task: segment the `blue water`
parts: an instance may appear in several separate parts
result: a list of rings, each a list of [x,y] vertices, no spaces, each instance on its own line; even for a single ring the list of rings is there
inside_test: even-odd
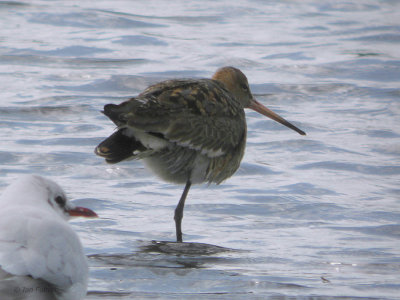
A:
[[[400,0],[305,1],[262,1],[258,0],[226,1],[46,1],[27,1],[0,1],[0,191],[21,173],[35,173],[51,178],[64,187],[70,198],[95,210],[101,218],[94,220],[72,220],[72,225],[80,236],[90,263],[89,299],[355,299],[400,299]],[[105,103],[117,103],[137,94],[150,84],[163,79],[182,77],[210,77],[216,69],[225,65],[232,65],[241,69],[247,76],[255,97],[308,133],[303,137],[253,112],[247,113],[249,131],[246,153],[239,172],[219,186],[196,185],[189,193],[183,223],[184,241],[216,245],[237,251],[185,255],[145,250],[153,241],[175,240],[173,211],[184,187],[161,182],[137,160],[109,166],[93,154],[94,147],[114,130],[114,125],[99,112]]]

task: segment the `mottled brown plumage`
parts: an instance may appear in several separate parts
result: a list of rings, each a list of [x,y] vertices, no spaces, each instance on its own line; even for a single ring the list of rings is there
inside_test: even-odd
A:
[[[186,183],[185,190],[175,211],[176,228],[178,241],[182,241],[181,224],[185,199],[192,183],[213,182],[218,184],[233,175],[239,167],[244,153],[247,129],[244,108],[251,108],[285,125],[301,134],[305,133],[265,107],[255,100],[251,93],[246,76],[238,69],[231,67],[225,67],[218,70],[211,79],[197,79],[169,80],[158,83],[149,87],[139,95],[124,102],[119,105],[107,104],[104,108],[104,114],[112,120],[118,127],[118,131],[105,140],[96,148],[95,153],[105,158],[107,162],[113,163],[132,158],[143,159],[148,166],[164,180],[177,183]]]

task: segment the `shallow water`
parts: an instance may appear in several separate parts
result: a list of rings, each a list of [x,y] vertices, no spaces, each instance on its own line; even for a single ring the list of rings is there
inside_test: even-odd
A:
[[[95,210],[101,218],[94,220],[75,220],[71,222],[81,238],[91,266],[88,299],[344,299],[360,297],[374,299],[399,299],[400,280],[400,101],[400,1],[251,1],[145,1],[33,1],[0,1],[0,191],[21,173],[36,173],[53,179],[63,186],[70,198]],[[173,211],[184,187],[161,182],[137,160],[109,166],[93,154],[94,147],[114,130],[114,125],[99,112],[104,104],[120,102],[138,93],[148,85],[161,79],[181,77],[210,77],[217,68],[226,65],[238,66],[247,75],[253,92],[258,99],[308,133],[303,137],[253,112],[247,113],[249,131],[246,153],[239,172],[219,186],[196,185],[189,193],[183,223],[184,241],[221,246],[228,251],[180,252],[172,242],[166,252],[153,247],[152,241],[175,241]]]

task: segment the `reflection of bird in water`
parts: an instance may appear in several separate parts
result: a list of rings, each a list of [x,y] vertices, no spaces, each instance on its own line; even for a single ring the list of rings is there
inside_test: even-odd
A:
[[[66,200],[63,190],[55,183],[42,177],[33,175],[27,175],[15,182],[6,189],[0,198],[0,295],[1,300],[14,299],[56,300],[54,299],[76,300],[83,299],[86,295],[88,272],[87,262],[78,237],[66,221],[71,216],[96,217],[95,213],[89,209],[75,206]]]
[[[167,80],[148,87],[143,93],[118,105],[108,104],[104,106],[104,114],[112,120],[118,127],[117,131],[97,146],[95,150],[96,154],[105,158],[108,163],[117,163],[126,159],[143,159],[147,166],[163,179],[170,182],[186,184],[183,193],[175,210],[176,235],[178,243],[182,241],[181,221],[186,197],[192,183],[213,182],[218,184],[233,175],[238,168],[244,154],[247,129],[244,108],[250,108],[304,135],[305,133],[255,100],[252,96],[246,76],[238,69],[231,67],[223,67],[216,72],[211,79],[197,79]]]

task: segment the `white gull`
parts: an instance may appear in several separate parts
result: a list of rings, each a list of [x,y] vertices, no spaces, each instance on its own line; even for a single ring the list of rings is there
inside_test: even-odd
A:
[[[67,222],[70,216],[76,216],[93,217],[97,216],[92,210],[81,207],[77,207],[67,201],[64,191],[55,182],[36,175],[25,175],[6,188],[0,198],[0,291],[1,299],[61,300],[76,300],[83,299],[86,295],[88,275],[88,266],[79,238]]]

